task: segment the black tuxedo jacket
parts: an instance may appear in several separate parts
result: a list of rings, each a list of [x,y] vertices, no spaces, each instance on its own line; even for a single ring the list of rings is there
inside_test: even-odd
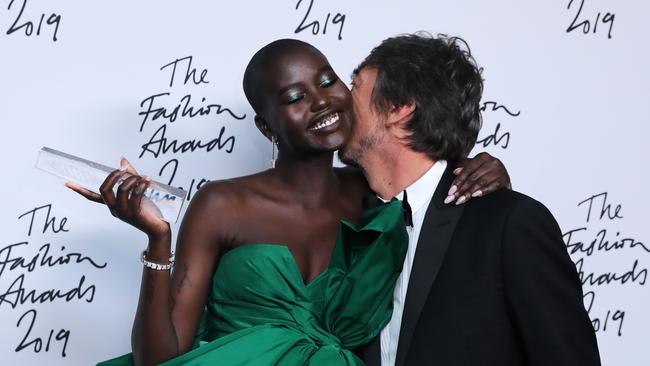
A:
[[[522,194],[509,190],[501,190],[481,198],[476,198],[463,205],[445,205],[443,201],[453,179],[450,164],[434,194],[422,226],[407,292],[395,365],[475,366],[484,365],[498,366],[521,365],[550,366],[591,366],[600,365],[595,333],[584,307],[582,289],[575,266],[569,257],[558,225],[548,210],[540,203]],[[373,342],[359,352],[368,366],[380,366],[379,335]]]

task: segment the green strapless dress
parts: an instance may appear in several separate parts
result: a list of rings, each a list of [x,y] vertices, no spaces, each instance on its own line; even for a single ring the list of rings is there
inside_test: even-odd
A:
[[[213,282],[194,350],[163,363],[167,365],[363,365],[362,361],[351,351],[369,342],[378,335],[391,318],[394,284],[401,271],[408,244],[408,236],[404,225],[401,201],[394,201],[369,210],[364,215],[363,224],[359,226],[343,221],[340,226],[335,248],[328,268],[311,282],[305,284],[294,258],[286,246],[271,244],[248,244],[229,251],[222,258],[215,273]],[[104,366],[133,365],[132,354],[98,364]]]

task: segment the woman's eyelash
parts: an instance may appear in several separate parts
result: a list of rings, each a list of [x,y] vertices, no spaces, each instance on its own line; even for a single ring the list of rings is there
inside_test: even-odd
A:
[[[296,102],[300,100],[304,97],[304,94],[302,93],[295,92],[289,94],[288,97],[287,103],[290,104]]]
[[[300,92],[290,92],[292,93],[288,93],[287,97],[286,104],[291,104],[300,100],[303,99],[305,94]],[[319,83],[320,87],[326,88],[331,86],[335,84],[338,80],[338,78],[336,77],[323,77]]]
[[[322,87],[327,87],[332,85],[336,83],[337,79],[338,78],[332,77],[326,77],[321,80],[320,85]]]

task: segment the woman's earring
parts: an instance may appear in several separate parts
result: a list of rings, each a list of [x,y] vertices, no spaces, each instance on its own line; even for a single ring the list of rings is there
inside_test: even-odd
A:
[[[276,156],[277,141],[277,137],[275,135],[271,137],[272,147],[272,153],[271,168],[275,168]]]

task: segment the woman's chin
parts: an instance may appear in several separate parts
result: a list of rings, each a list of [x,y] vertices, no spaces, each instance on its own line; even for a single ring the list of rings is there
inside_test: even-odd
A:
[[[344,147],[347,139],[343,136],[340,135],[336,136],[332,136],[323,143],[323,149],[329,152],[333,152],[339,150]]]

